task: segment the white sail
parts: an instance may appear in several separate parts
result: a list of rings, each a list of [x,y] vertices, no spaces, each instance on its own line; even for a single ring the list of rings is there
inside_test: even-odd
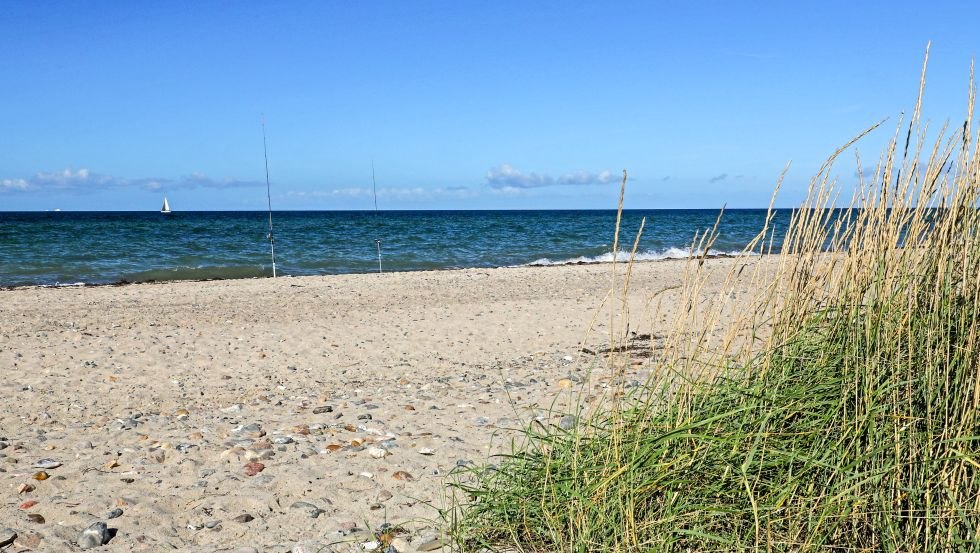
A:
[[[168,200],[165,196],[161,210],[161,213],[170,213],[171,211]]]

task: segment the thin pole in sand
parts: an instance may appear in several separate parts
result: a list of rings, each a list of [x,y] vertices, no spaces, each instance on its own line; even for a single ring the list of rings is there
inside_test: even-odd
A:
[[[372,158],[371,167],[372,165],[372,181],[374,198],[375,216],[375,229],[376,237],[375,241],[377,249],[379,274],[382,273],[381,241],[379,237],[380,221],[380,216],[378,206],[374,163]]]
[[[265,124],[265,119],[263,115],[261,121],[262,126],[263,142],[267,188],[268,213],[269,227],[268,239],[269,239],[271,248],[272,268],[273,278],[276,278],[276,264],[273,229],[271,202],[271,189],[269,175],[269,171],[267,150]]]

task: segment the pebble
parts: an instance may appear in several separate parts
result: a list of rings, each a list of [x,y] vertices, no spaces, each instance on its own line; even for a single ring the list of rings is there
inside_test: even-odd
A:
[[[574,428],[576,424],[576,420],[575,416],[569,414],[561,417],[559,424],[560,428],[566,430],[570,430]]]
[[[20,504],[19,508],[22,510],[30,509],[32,507],[38,504],[39,503],[35,500],[28,500]]]
[[[265,469],[265,465],[259,462],[250,462],[244,466],[246,476],[254,476],[261,472]]]
[[[111,538],[107,525],[103,522],[99,521],[92,524],[82,531],[77,541],[77,545],[82,549],[91,549],[108,543]]]
[[[12,543],[17,537],[17,533],[13,529],[9,528],[2,528],[0,531],[0,547],[3,547]]]
[[[385,457],[391,453],[387,450],[382,448],[374,447],[367,449],[370,456],[377,459],[381,459]]]
[[[368,413],[358,415],[357,419],[360,420],[372,420],[372,415]]]
[[[411,482],[416,479],[409,473],[405,471],[397,471],[391,475],[395,480],[402,480]]]
[[[446,542],[440,538],[435,538],[424,541],[416,547],[416,550],[420,552],[425,552],[438,550],[445,546]]]
[[[40,471],[35,473],[32,477],[34,479],[39,481],[43,481],[49,478],[49,474],[44,471]]]
[[[292,443],[294,441],[291,437],[287,436],[280,436],[273,439],[273,443],[277,445],[284,445]]]
[[[253,521],[254,517],[248,513],[244,513],[237,516],[232,519],[232,520],[239,523],[247,523]]]
[[[326,511],[321,509],[315,505],[304,501],[296,501],[290,505],[290,509],[304,509],[307,511],[307,515],[311,518],[317,518]]]
[[[18,494],[29,493],[35,490],[37,488],[33,484],[27,483],[23,483],[17,488]]]
[[[324,406],[320,406],[313,409],[313,413],[316,414],[320,414],[329,413],[333,411],[333,407],[328,405]]]
[[[123,514],[123,510],[118,508],[117,508],[108,512],[106,516],[107,519],[112,519],[117,518]]]
[[[390,547],[394,549],[397,553],[406,553],[409,551],[410,547],[409,543],[403,538],[397,537],[390,542]]]
[[[63,464],[56,460],[49,458],[45,458],[39,460],[33,464],[33,468],[48,469],[53,469],[61,466]]]
[[[418,453],[422,455],[426,455],[429,456],[433,455],[435,452],[434,448],[428,447],[423,447],[419,449],[418,448]]]
[[[33,523],[44,524],[45,520],[43,516],[39,514],[35,513],[27,514],[27,520]]]

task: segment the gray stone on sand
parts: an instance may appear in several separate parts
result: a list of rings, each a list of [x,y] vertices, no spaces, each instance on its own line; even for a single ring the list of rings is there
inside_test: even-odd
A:
[[[106,516],[107,519],[113,519],[118,517],[122,515],[123,514],[123,510],[119,508],[117,508],[108,512]]]
[[[91,549],[106,544],[112,538],[105,522],[98,521],[85,528],[80,535],[77,541],[77,545],[82,549]]]
[[[569,430],[573,429],[576,425],[576,418],[572,415],[568,414],[561,417],[559,424],[560,428],[565,430]]]

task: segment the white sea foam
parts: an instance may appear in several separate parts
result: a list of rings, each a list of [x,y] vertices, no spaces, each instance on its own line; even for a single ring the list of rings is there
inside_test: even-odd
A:
[[[613,255],[611,251],[595,256],[582,256],[561,260],[552,260],[548,258],[541,258],[526,264],[528,266],[561,265],[600,263],[608,263],[613,261]],[[634,259],[638,261],[652,261],[668,259],[684,259],[691,256],[691,250],[673,247],[660,251],[652,251],[638,252]],[[740,254],[740,250],[727,252],[711,249],[706,254],[710,256],[732,256]],[[630,252],[620,251],[617,256],[617,261],[627,261],[630,257]],[[694,256],[702,255],[702,251],[695,251]]]

